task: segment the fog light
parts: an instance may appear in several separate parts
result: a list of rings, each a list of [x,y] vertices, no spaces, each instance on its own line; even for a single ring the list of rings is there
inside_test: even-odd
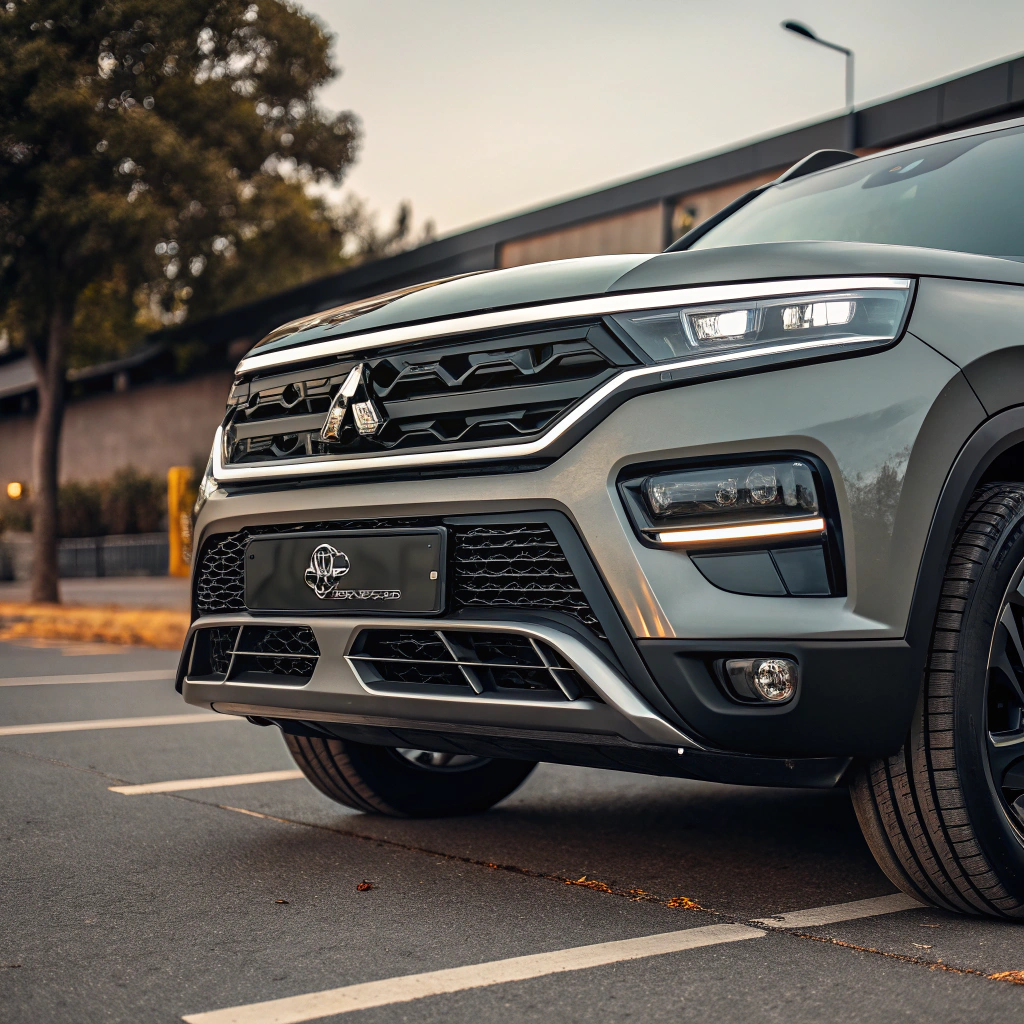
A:
[[[795,695],[798,679],[798,666],[793,660],[782,658],[763,658],[759,659],[733,659],[726,661],[725,668],[728,679],[734,691],[741,699],[778,704],[789,700]]]

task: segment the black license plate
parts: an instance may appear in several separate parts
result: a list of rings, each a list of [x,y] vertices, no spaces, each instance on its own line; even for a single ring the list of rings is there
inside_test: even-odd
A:
[[[245,602],[248,609],[266,611],[331,611],[342,614],[365,612],[438,613],[443,610],[446,531],[441,528],[368,532],[356,531],[253,538],[247,547],[245,557]]]

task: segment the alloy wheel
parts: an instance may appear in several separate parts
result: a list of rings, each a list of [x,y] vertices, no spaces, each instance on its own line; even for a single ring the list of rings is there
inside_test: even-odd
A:
[[[435,771],[463,771],[482,766],[488,762],[490,758],[473,755],[448,753],[408,748],[392,748],[395,754],[418,767]]]
[[[988,665],[985,741],[987,758],[992,783],[999,795],[1003,811],[1018,833],[1024,834],[1024,564],[1017,569],[1004,596],[994,631]]]

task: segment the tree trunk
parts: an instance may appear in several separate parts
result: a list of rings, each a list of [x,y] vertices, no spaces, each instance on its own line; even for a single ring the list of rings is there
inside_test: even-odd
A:
[[[70,317],[61,304],[56,302],[50,313],[46,337],[28,346],[37,380],[38,408],[34,432],[32,509],[33,515],[33,558],[31,588],[31,601],[36,602],[60,602],[57,544],[58,516],[57,510],[60,437],[64,411],[66,360]]]

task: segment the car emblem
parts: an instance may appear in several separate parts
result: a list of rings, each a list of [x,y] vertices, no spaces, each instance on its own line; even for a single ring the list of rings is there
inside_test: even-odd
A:
[[[353,416],[357,431],[363,436],[373,436],[383,424],[383,417],[372,401],[353,403]]]
[[[373,400],[369,383],[369,367],[364,362],[352,367],[335,396],[330,407],[320,434],[321,441],[340,441],[349,407],[352,408],[354,426],[361,436],[372,436],[380,430],[386,419]],[[357,402],[351,401],[361,388],[364,394],[364,400]]]
[[[304,573],[305,582],[316,594],[318,598],[325,599],[332,595],[339,579],[349,572],[351,565],[346,554],[326,542],[316,547],[312,553],[309,566]]]

